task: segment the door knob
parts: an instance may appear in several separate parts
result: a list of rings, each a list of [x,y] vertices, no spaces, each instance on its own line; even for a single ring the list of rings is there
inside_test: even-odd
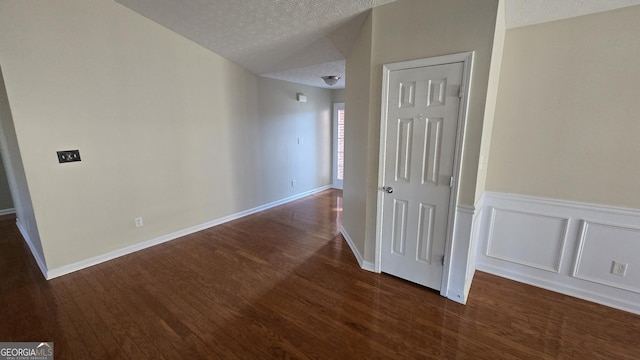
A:
[[[390,187],[383,187],[382,190],[390,194],[393,193],[393,188],[389,186]]]

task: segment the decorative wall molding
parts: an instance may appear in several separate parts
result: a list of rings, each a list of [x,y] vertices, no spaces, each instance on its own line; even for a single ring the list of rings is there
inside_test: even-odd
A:
[[[7,208],[9,209],[4,209],[0,210],[0,216],[5,215],[11,214],[15,214],[16,212],[15,208]]]
[[[559,273],[563,255],[563,251],[567,236],[568,218],[492,207],[490,221],[486,255],[498,259],[508,261],[537,268],[542,270]],[[519,239],[517,244],[511,241],[514,237]]]
[[[53,269],[48,270],[39,263],[40,269],[48,280],[57,277],[92,266],[157,245],[200,231],[234,220],[284,204],[318,193],[331,188],[329,185],[318,188],[266,204],[194,226],[139,243],[87,259],[71,264]],[[38,259],[35,252],[26,235],[19,225],[22,233],[37,261]]]
[[[640,272],[627,270],[625,277],[612,275],[613,263],[609,264],[603,263],[602,267],[610,271],[604,272],[600,267],[591,265],[597,259],[603,257],[609,258],[623,264],[628,264],[640,256],[640,228],[601,223],[590,221],[583,221],[580,231],[578,249],[573,273],[574,277],[600,284],[638,293],[640,293]]]
[[[627,311],[640,314],[640,227],[640,210],[510,194],[485,192],[481,199],[476,219],[477,237],[476,269],[500,276]],[[612,261],[628,264],[625,277],[612,274]]]

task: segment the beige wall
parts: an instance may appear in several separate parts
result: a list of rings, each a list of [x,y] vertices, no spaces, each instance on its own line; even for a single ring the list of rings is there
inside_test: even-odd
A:
[[[506,0],[499,0],[495,29],[488,82],[481,143],[478,164],[478,171],[475,194],[475,204],[479,201],[486,188],[486,181],[490,151],[498,92],[504,46],[504,41],[506,30]]]
[[[357,137],[357,144],[347,147],[347,168],[345,187],[345,217],[359,218],[358,237],[364,236],[365,248],[364,257],[365,261],[373,261],[375,252],[376,202],[377,193],[382,65],[389,63],[470,51],[475,51],[472,86],[468,112],[459,196],[459,203],[463,205],[474,205],[478,158],[482,133],[482,126],[498,0],[475,1],[471,0],[440,1],[430,0],[401,0],[391,4],[375,8],[372,13],[371,71],[368,75],[363,69],[358,73],[347,73],[347,112],[356,112],[361,116],[369,115],[369,120],[359,119],[356,125],[347,124],[347,145],[352,137]],[[368,66],[366,56],[356,58],[352,55],[347,60],[347,69]],[[353,101],[349,94],[358,90],[350,89],[353,85],[359,88],[360,99]],[[352,232],[351,223],[346,223],[345,227],[356,243],[361,242]],[[358,178],[347,178],[357,170],[350,170],[354,163],[358,164]],[[363,91],[371,83],[371,89],[368,99]],[[365,221],[363,233],[361,221]],[[349,114],[349,122],[354,121]],[[349,215],[346,210],[355,212]]]
[[[370,91],[371,62],[372,26],[372,19],[370,15],[364,24],[346,61],[345,114],[345,171],[343,185],[343,227],[351,238],[361,256],[365,250],[367,190],[366,184],[370,181],[367,170],[369,121],[370,117],[369,111]]]
[[[26,178],[19,146],[4,79],[4,72],[0,65],[0,145],[2,149],[2,159],[5,166],[8,183],[14,192],[14,206],[18,223],[23,233],[29,240],[35,257],[41,267],[46,266],[43,248],[40,239],[33,206]]]
[[[640,21],[640,7],[636,6],[608,12],[515,29],[507,30],[486,187],[487,190],[593,203],[640,208],[640,192],[638,188],[640,169],[637,163],[640,152],[640,122],[637,117],[640,112],[640,68],[637,63],[640,56]]]
[[[9,186],[6,169],[4,162],[0,162],[0,210],[14,209],[14,207]]]
[[[259,178],[260,187],[258,192],[251,195],[253,199],[258,199],[262,202],[278,200],[308,190],[331,184],[332,148],[332,91],[325,89],[286,82],[268,78],[258,77],[258,110],[259,118],[254,150],[259,151],[255,156],[256,163],[246,168],[247,176],[255,176],[255,169],[260,169]],[[300,91],[307,96],[307,103],[301,103],[296,100],[296,95]],[[291,187],[290,180],[296,180],[296,188]],[[302,140],[302,144],[296,143],[299,136]]]
[[[260,78],[236,65],[109,0],[57,0],[0,2],[0,62],[4,71],[6,87],[29,190],[48,268],[53,269],[325,185],[330,184],[331,91]],[[80,163],[58,164],[55,152],[62,149],[80,149],[82,159]],[[311,100],[304,105],[295,101],[296,92],[305,92]],[[144,217],[145,227],[135,228],[134,217]],[[304,137],[304,144],[297,145],[297,137]],[[290,184],[292,178],[298,182],[294,189]]]
[[[333,90],[332,91],[332,101],[335,103],[341,103],[345,102],[345,89],[335,89]]]

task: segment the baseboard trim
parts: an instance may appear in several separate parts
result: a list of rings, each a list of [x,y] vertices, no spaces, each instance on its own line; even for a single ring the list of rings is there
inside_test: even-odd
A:
[[[0,216],[5,215],[11,214],[15,214],[16,213],[15,208],[6,208],[8,209],[4,209],[0,210]]]
[[[375,264],[372,262],[367,261],[363,261],[363,263],[361,267],[364,270],[372,272],[376,272],[375,268]]]
[[[46,264],[44,260],[36,249],[31,239],[26,230],[17,218],[16,223],[17,227],[27,245],[39,268],[45,279],[48,279],[48,272]]]
[[[610,297],[554,281],[550,281],[534,276],[506,270],[505,268],[493,266],[488,264],[477,264],[477,270],[516,281],[566,295],[610,307],[640,315],[640,306],[636,304],[619,299]]]
[[[365,261],[361,253],[359,252],[352,239],[341,224],[339,230],[346,242],[348,244],[358,263],[361,268],[368,271],[375,272],[375,268],[373,263]]]
[[[200,231],[210,228],[247,216],[298,200],[305,197],[330,189],[331,185],[328,185],[308,191],[263,205],[243,211],[210,221],[139,243],[119,249],[97,256],[43,272],[46,276],[47,280],[62,276],[86,268],[123,256],[148,248]],[[30,245],[31,251],[35,254],[33,250]]]
[[[347,232],[342,225],[340,225],[339,230],[346,242],[348,244],[358,263],[361,268],[363,267],[364,260],[362,255],[361,254],[358,250],[353,241]]]

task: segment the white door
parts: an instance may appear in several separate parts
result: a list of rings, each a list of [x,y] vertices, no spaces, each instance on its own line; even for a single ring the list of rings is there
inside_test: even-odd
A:
[[[381,229],[381,271],[437,290],[441,289],[446,239],[448,235],[455,170],[454,161],[456,157],[461,90],[464,66],[463,61],[448,64],[398,70],[388,72],[388,89],[386,103],[386,115],[383,119],[386,135],[384,142],[382,184]]]
[[[344,169],[344,147],[345,109],[345,103],[334,103],[333,126],[333,187],[339,189],[343,189]]]

